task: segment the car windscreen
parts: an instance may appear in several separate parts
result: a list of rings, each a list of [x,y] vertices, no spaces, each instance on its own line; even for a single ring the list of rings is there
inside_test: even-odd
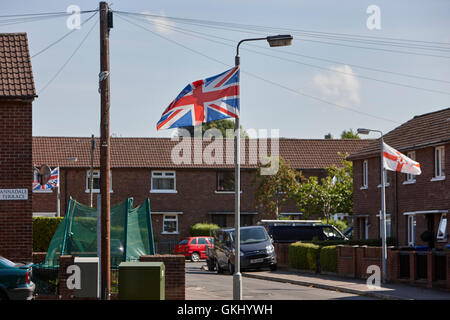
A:
[[[184,245],[188,243],[189,241],[189,239],[182,239],[179,243],[179,245]]]
[[[338,240],[343,239],[342,233],[341,235],[336,229],[335,229],[331,227],[325,226],[323,228],[323,232],[327,238],[327,239],[334,240]]]
[[[247,229],[241,229],[240,235],[241,235],[240,239],[240,243],[242,244],[246,244],[262,242],[269,240],[269,237],[267,233],[264,228],[249,228]],[[232,231],[232,236],[234,240],[234,231]]]
[[[8,267],[13,267],[16,265],[13,262],[3,257],[0,257],[0,264],[1,264]]]

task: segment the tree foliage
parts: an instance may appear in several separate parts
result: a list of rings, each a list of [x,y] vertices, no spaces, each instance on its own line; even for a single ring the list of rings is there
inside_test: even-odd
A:
[[[327,168],[328,173],[326,177],[319,180],[316,176],[311,176],[299,186],[298,191],[295,195],[297,207],[304,213],[304,217],[314,214],[321,216],[330,221],[331,214],[342,212],[343,213],[348,213],[352,212],[353,204],[353,176],[352,163],[345,160],[345,157],[341,155],[341,167],[333,166]]]
[[[358,133],[353,131],[353,129],[348,129],[350,130],[344,130],[341,134],[341,139],[360,139],[360,138]]]
[[[223,137],[226,138],[232,138],[234,135],[234,125],[235,127],[234,121],[226,119],[221,119],[219,120],[207,122],[202,124],[202,136],[204,136],[206,131],[210,129],[217,129],[221,132]],[[187,130],[192,138],[194,135],[194,126],[190,126],[181,128]],[[241,125],[240,127],[241,133],[241,137],[247,137],[247,134]]]
[[[289,164],[280,157],[279,160],[279,168],[275,175],[262,175],[260,170],[264,167],[260,164],[257,170],[253,184],[257,186],[255,194],[255,203],[257,208],[265,218],[279,218],[279,214],[283,205],[287,202],[293,199],[298,192],[300,186],[299,182],[302,178],[301,172],[297,172],[296,170],[291,168]]]

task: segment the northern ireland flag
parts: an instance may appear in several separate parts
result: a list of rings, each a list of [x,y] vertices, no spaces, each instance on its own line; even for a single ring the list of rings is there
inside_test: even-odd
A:
[[[384,168],[391,171],[396,171],[416,175],[420,175],[421,171],[420,164],[417,162],[409,158],[403,154],[391,147],[385,143],[383,143],[383,154]]]

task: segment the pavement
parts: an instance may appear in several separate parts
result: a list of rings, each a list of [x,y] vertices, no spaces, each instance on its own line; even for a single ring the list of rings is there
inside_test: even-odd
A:
[[[281,269],[274,271],[242,272],[243,277],[259,279],[293,284],[342,292],[380,299],[389,300],[450,300],[450,292],[442,290],[438,290],[395,283],[381,284],[381,286],[376,288],[367,286],[366,280],[340,277],[336,276],[312,274],[303,273],[299,272],[294,269]]]

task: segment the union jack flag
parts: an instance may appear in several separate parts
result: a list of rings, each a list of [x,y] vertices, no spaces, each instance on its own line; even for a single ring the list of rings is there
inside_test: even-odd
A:
[[[32,189],[34,191],[46,190],[50,190],[58,186],[59,184],[59,167],[58,167],[51,170],[51,174],[49,179],[45,185],[41,185],[38,179],[37,181],[35,176],[35,179],[33,182]]]
[[[157,123],[157,130],[181,127],[193,126],[212,121],[228,118],[239,118],[239,67],[235,67],[220,74],[201,80],[196,81],[186,86],[175,99],[170,104],[163,113],[161,118]]]

